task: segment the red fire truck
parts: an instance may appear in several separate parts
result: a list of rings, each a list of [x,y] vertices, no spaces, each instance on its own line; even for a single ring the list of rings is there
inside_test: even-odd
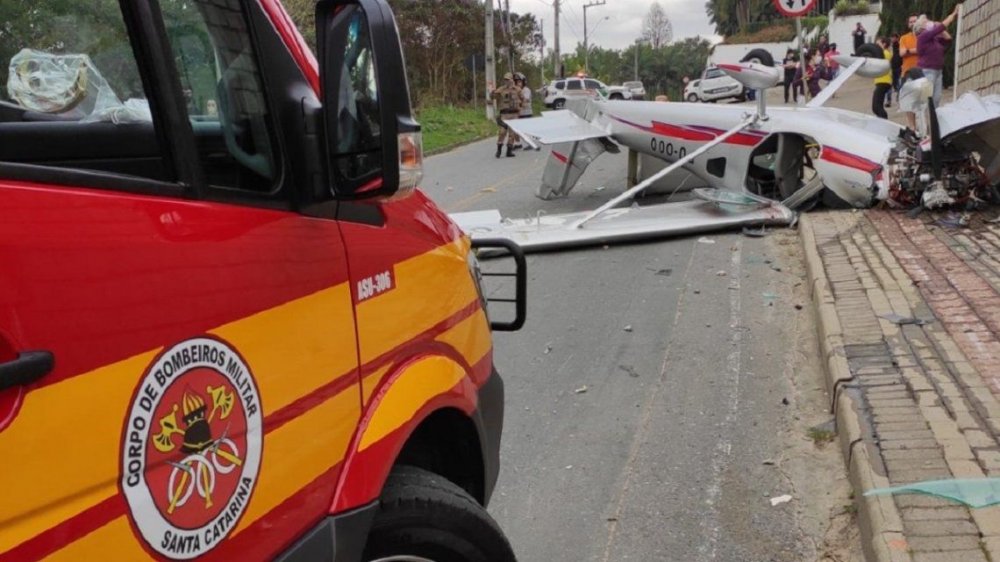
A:
[[[422,172],[420,127],[412,118],[398,31],[385,0],[323,0],[317,4],[318,63],[278,0],[37,0],[14,11],[0,34],[0,58],[10,70],[0,81],[0,500],[0,560],[234,559],[504,561],[514,559],[508,540],[485,510],[497,477],[504,388],[493,362],[491,328],[475,250],[467,237],[417,188]],[[514,261],[514,320],[493,329],[518,329],[524,320],[525,262],[515,246],[506,246]]]

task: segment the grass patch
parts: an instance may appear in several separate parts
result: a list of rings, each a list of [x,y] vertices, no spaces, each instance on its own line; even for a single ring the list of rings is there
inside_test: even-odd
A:
[[[466,106],[440,105],[425,106],[417,111],[417,120],[421,123],[424,154],[431,154],[440,152],[459,145],[491,136],[497,134],[497,125],[493,122],[486,120],[485,109]]]
[[[822,446],[834,441],[836,434],[835,432],[819,427],[814,427],[809,429],[807,435],[813,441],[816,446]]]

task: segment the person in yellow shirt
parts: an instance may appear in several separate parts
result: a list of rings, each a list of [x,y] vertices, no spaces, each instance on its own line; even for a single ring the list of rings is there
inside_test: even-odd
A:
[[[875,78],[874,82],[875,86],[872,99],[872,110],[875,115],[884,119],[889,119],[885,107],[885,103],[886,97],[890,94],[892,86],[892,73],[891,68],[883,75]],[[887,60],[892,59],[892,53],[889,49],[889,41],[884,37],[880,37],[876,40],[876,44],[883,50],[883,57]]]
[[[902,81],[904,81],[908,71],[917,66],[918,59],[917,40],[913,28],[918,18],[916,14],[909,15],[907,27],[908,32],[900,37],[899,42],[899,54],[902,60],[901,71]],[[905,112],[908,125],[911,130],[916,130],[916,115],[911,112]]]

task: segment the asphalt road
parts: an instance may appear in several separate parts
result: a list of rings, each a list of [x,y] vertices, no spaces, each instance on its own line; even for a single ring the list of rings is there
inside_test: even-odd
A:
[[[826,419],[811,337],[814,330],[802,282],[799,242],[794,231],[782,230],[760,240],[733,232],[529,256],[528,321],[522,331],[495,337],[495,361],[506,382],[507,400],[500,481],[489,510],[506,531],[521,561],[708,561],[816,560],[819,556],[834,486],[825,484],[844,471],[833,448],[815,453],[804,436],[809,422]],[[518,152],[515,158],[494,159],[492,139],[427,159],[424,190],[447,212],[497,208],[509,218],[590,209],[623,191],[626,156],[604,155],[594,163],[568,198],[545,202],[532,196],[548,152]],[[772,508],[769,498],[792,493],[793,501]]]

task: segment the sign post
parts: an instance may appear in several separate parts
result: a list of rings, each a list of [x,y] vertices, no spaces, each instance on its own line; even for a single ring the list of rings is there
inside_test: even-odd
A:
[[[773,4],[778,11],[784,15],[795,19],[796,35],[800,60],[801,65],[805,63],[805,55],[806,51],[801,22],[801,18],[815,8],[816,0],[773,0]]]

